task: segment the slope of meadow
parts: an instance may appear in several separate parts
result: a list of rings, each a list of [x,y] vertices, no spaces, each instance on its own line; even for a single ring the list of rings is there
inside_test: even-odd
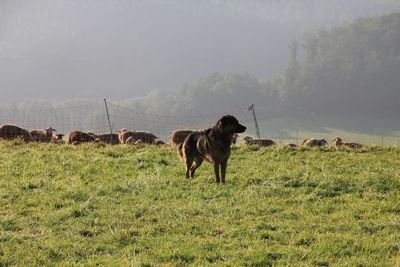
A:
[[[234,148],[228,167],[227,185],[215,185],[211,165],[206,163],[197,171],[198,177],[191,181],[184,178],[183,163],[179,161],[173,149],[168,147],[137,147],[93,145],[63,146],[32,144],[27,145],[16,142],[0,142],[0,265],[105,265],[161,266],[198,265],[263,266],[273,265],[314,266],[352,266],[395,265],[400,263],[400,148],[369,147],[359,151],[337,151],[333,148],[309,149],[262,148],[241,146]]]

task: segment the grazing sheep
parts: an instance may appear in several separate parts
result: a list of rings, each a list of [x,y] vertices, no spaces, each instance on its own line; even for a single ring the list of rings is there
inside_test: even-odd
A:
[[[52,138],[50,142],[50,143],[57,144],[65,144],[65,141],[61,138],[63,138],[64,134],[58,134],[54,136],[52,136]]]
[[[99,143],[104,142],[101,138],[96,137],[94,141],[95,143]]]
[[[361,148],[362,146],[362,144],[357,143],[353,143],[343,142],[341,138],[339,137],[335,137],[332,141],[337,148],[345,146],[352,148]]]
[[[31,131],[30,132],[30,133],[34,142],[45,142],[47,143],[51,141],[53,136],[53,132],[57,130],[51,127],[47,128],[49,129],[41,130],[36,129]]]
[[[196,130],[188,129],[177,129],[171,134],[170,139],[170,145],[174,145],[179,146],[185,139],[188,136]]]
[[[248,145],[253,145],[266,146],[272,146],[277,144],[273,141],[274,140],[261,138],[259,139],[254,139],[249,136],[247,136],[243,138],[244,143]]]
[[[323,146],[328,145],[328,142],[324,139],[319,139],[311,138],[307,138],[309,139],[304,139],[301,144],[301,145],[306,146],[314,147],[315,146]]]
[[[122,129],[118,131],[118,136],[119,142],[120,144],[124,144],[123,139],[122,141],[123,132],[129,131],[125,128],[122,128]],[[126,140],[125,141],[126,143]]]
[[[135,145],[141,145],[145,143],[140,139],[139,139],[135,141],[134,144]]]
[[[153,140],[152,144],[155,145],[165,145],[165,142],[159,139],[154,139],[156,140]]]
[[[297,145],[293,143],[288,143],[284,145],[284,147],[288,147],[292,148],[297,147]]]
[[[309,141],[311,138],[307,138],[303,140],[302,140],[301,144],[302,146],[306,144],[305,143]]]
[[[77,131],[72,131],[74,132],[70,132],[68,138],[68,143],[71,144],[77,144],[85,142],[94,142],[97,137],[96,135],[91,132],[85,133],[87,132]]]
[[[104,133],[102,134],[98,134],[97,137],[98,138],[102,141],[109,144],[114,145],[120,144],[119,137],[119,135],[115,133]]]
[[[127,138],[125,142],[126,145],[141,145],[145,143],[140,139],[136,140],[131,136]],[[157,140],[159,139],[154,139]]]
[[[152,143],[157,137],[151,133],[142,131],[120,131],[119,134],[119,139],[121,143],[121,144],[125,144],[126,140],[130,137],[131,137],[135,140],[141,139],[144,143],[148,144],[152,144]]]
[[[96,136],[93,132],[89,131],[88,133],[87,131],[87,134],[95,138],[97,138],[97,134]]]
[[[4,139],[5,140],[10,140],[14,139],[21,138],[25,141],[23,142],[29,142],[33,140],[31,135],[29,131],[18,126],[10,124],[5,124],[0,126],[0,138]]]
[[[125,142],[125,144],[134,145],[136,141],[133,137],[128,137]]]
[[[239,136],[239,134],[235,133],[234,133],[232,137],[231,145],[232,144],[236,144],[237,142],[237,140]]]

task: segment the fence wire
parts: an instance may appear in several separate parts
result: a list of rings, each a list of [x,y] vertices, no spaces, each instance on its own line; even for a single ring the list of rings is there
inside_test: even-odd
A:
[[[111,125],[112,132],[116,133],[123,128],[130,130],[141,130],[150,132],[158,136],[161,140],[168,141],[169,137],[174,130],[179,129],[206,129],[213,126],[223,115],[230,114],[236,117],[243,125],[248,126],[245,135],[255,136],[256,134],[252,113],[248,111],[247,106],[215,113],[207,113],[195,115],[179,115],[157,114],[148,113],[122,106],[118,104],[107,102]],[[73,130],[90,131],[97,134],[110,132],[105,105],[102,101],[63,107],[34,108],[25,110],[19,109],[0,109],[0,124],[14,124],[29,130],[38,129],[45,129],[49,127],[55,128],[58,133],[62,133],[66,135]],[[268,116],[269,110],[263,107],[257,107],[256,111],[262,137],[273,139],[277,144],[288,143],[292,143],[299,144],[304,138],[324,138],[328,141],[338,135],[347,141],[371,144],[388,145],[400,145],[400,136],[375,136],[347,133],[344,135],[339,132],[331,132],[327,131],[326,133],[307,131],[303,131],[293,128],[289,131],[287,127],[271,127],[271,121]]]

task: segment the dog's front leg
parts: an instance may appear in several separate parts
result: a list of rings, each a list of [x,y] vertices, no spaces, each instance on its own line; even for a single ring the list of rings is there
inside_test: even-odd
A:
[[[226,160],[222,162],[221,163],[221,177],[222,183],[225,183],[225,178],[227,166],[227,162]]]
[[[214,170],[216,179],[216,183],[219,183],[220,181],[219,167],[219,163],[217,162],[212,163],[214,164]]]

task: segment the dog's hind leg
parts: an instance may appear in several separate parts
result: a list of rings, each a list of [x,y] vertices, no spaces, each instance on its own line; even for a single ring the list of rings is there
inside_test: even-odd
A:
[[[225,178],[227,166],[227,161],[223,161],[222,163],[221,161],[221,179],[222,183],[225,183]]]
[[[190,173],[193,163],[193,158],[185,158],[186,170],[186,178],[190,178]]]
[[[217,184],[218,183],[220,182],[220,178],[219,169],[220,169],[219,167],[219,163],[215,162],[214,163],[214,169],[216,180]]]
[[[190,169],[190,177],[192,177],[193,179],[196,170],[202,163],[204,159],[199,157],[194,159],[194,163]]]

